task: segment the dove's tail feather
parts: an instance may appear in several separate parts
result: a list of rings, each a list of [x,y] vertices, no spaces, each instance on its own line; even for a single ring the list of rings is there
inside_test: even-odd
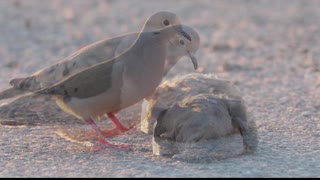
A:
[[[19,78],[13,79],[10,81],[10,85],[13,87],[1,92],[0,93],[0,100],[15,97],[18,95],[22,95],[28,93],[28,92],[32,92],[40,88],[40,84],[36,79],[35,77],[28,77],[26,78]]]
[[[12,79],[10,82],[10,86],[11,84],[14,88],[18,89],[27,90],[35,90],[33,89],[39,85],[39,83],[36,79],[35,77],[28,77],[26,78],[20,78]]]
[[[16,95],[21,95],[27,93],[27,91],[20,89],[10,88],[1,92],[0,93],[0,100],[6,99],[14,97],[18,96]]]

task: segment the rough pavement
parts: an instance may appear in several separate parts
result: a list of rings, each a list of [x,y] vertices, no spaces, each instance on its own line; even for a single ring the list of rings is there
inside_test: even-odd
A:
[[[71,117],[61,113],[50,115],[59,119],[56,124],[48,119],[42,120],[42,125],[24,125],[16,126],[0,125],[0,177],[7,177],[320,177],[320,63],[320,28],[319,24],[320,14],[320,1],[289,0],[279,1],[262,0],[256,1],[242,0],[213,1],[209,0],[185,1],[157,1],[153,0],[107,1],[98,0],[86,1],[46,1],[34,0],[22,1],[14,0],[12,1],[0,1],[0,90],[6,89],[11,78],[28,75],[65,57],[80,47],[98,40],[133,31],[138,31],[147,17],[157,11],[166,10],[176,13],[184,23],[196,29],[201,37],[201,45],[198,54],[200,71],[207,73],[216,73],[218,77],[236,81],[242,92],[248,108],[255,115],[259,134],[259,148],[256,154],[239,156],[202,164],[194,164],[152,156],[151,137],[141,133],[137,128],[123,135],[116,137],[114,141],[130,143],[133,147],[128,151],[109,150],[93,152],[86,147],[66,140],[55,133],[55,128],[68,127],[81,127],[82,123],[74,119],[60,117]],[[169,74],[169,77],[194,71],[189,63],[178,63]],[[126,122],[138,118],[135,107],[124,118]],[[23,111],[27,104],[22,104],[19,115],[24,116]],[[47,105],[43,104],[44,111],[49,109],[53,103]]]

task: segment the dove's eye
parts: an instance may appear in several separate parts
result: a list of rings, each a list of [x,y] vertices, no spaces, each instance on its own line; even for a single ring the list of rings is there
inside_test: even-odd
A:
[[[166,27],[167,26],[170,24],[169,20],[164,20],[163,23]]]
[[[181,40],[178,42],[182,45],[184,45],[185,44],[183,40]]]

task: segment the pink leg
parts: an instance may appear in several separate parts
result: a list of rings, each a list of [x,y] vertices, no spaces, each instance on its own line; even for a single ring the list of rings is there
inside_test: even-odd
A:
[[[121,124],[121,122],[117,119],[113,113],[107,113],[107,115],[111,121],[115,124],[116,127],[110,130],[102,132],[102,133],[104,136],[105,137],[112,137],[120,134],[129,130],[129,128],[127,128]]]
[[[128,131],[130,129],[128,128],[127,128],[124,126],[122,124],[115,116],[113,113],[107,113],[107,115],[110,119],[116,126],[116,128],[120,130],[122,132]]]
[[[86,123],[90,125],[99,135],[104,136],[103,133],[93,120],[91,118],[87,118],[86,120],[85,118]],[[122,148],[126,148],[130,145],[120,145],[112,144],[106,141],[104,138],[100,137],[99,140],[99,142],[103,144],[104,146],[115,147]],[[96,146],[95,145],[94,150],[98,150],[102,148],[101,146]]]

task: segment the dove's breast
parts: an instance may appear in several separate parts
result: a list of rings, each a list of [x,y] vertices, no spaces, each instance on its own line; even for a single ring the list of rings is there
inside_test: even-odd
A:
[[[120,93],[114,94],[116,93],[110,93],[110,91],[105,92],[98,95],[87,98],[75,98],[77,97],[64,98],[60,96],[59,97],[55,97],[57,104],[65,111],[72,114],[80,119],[89,117],[96,118],[104,115],[106,113],[119,111],[119,104],[120,100],[121,102]]]

